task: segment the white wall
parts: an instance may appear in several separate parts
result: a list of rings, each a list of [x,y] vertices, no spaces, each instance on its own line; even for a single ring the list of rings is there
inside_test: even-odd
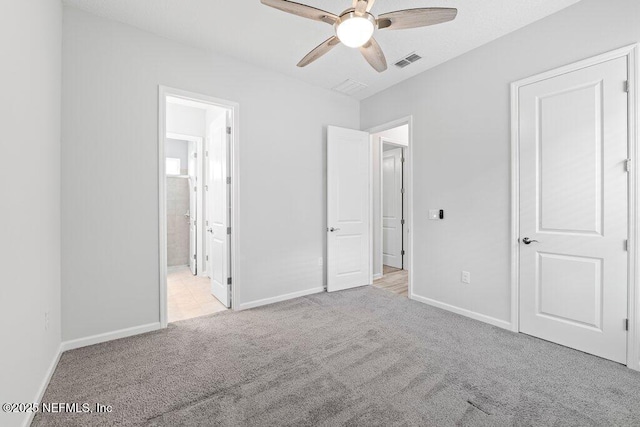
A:
[[[359,102],[314,86],[231,59],[185,46],[126,25],[67,8],[64,14],[63,36],[62,217],[63,339],[68,340],[158,322],[159,316],[157,139],[158,84],[238,102],[240,106],[240,158],[241,288],[238,296],[240,305],[299,292],[317,290],[323,286],[323,269],[318,262],[326,248],[325,167],[325,144],[326,124],[359,128]],[[131,178],[130,170],[137,170],[135,179]],[[118,154],[124,151],[131,154],[123,158]]]
[[[383,264],[382,259],[382,217],[381,196],[382,192],[381,161],[381,137],[390,140],[400,145],[408,146],[409,142],[409,132],[408,125],[403,125],[388,130],[377,133],[371,134],[373,167],[372,168],[372,193],[373,213],[372,217],[373,223],[373,234],[372,238],[373,256],[373,272],[374,276],[378,276],[382,275]]]
[[[176,158],[180,159],[181,163],[181,170],[188,170],[188,141],[178,140],[167,138],[165,146],[165,158]]]
[[[207,110],[173,103],[167,103],[166,110],[166,129],[167,133],[172,133],[202,137],[206,136],[206,118]]]
[[[56,359],[60,344],[60,145],[61,37],[62,7],[58,0],[21,0],[4,6],[0,18],[0,51],[2,55],[0,79],[3,83],[2,95],[4,102],[0,103],[0,128],[2,132],[2,159],[20,159],[1,162],[0,171],[2,209],[0,213],[0,269],[2,276],[0,287],[0,322],[1,326],[0,351],[0,402],[35,402],[45,383],[50,367]],[[0,426],[20,425],[26,421],[27,415],[0,413]],[[49,311],[49,328],[45,332],[45,314]]]
[[[506,322],[510,321],[510,182],[509,83],[519,79],[640,41],[640,3],[636,0],[584,0],[573,6],[408,80],[365,100],[361,105],[362,125],[365,129],[404,116],[413,115],[414,192],[415,216],[414,290],[417,295]],[[427,221],[427,212],[429,208],[445,210],[445,220]],[[463,269],[471,272],[472,284],[463,286],[459,277]]]

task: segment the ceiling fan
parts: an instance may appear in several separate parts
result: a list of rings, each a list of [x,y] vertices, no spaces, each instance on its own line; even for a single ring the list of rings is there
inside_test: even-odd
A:
[[[340,43],[352,48],[358,48],[369,64],[378,72],[384,72],[387,68],[386,59],[379,45],[372,36],[376,29],[400,30],[438,24],[454,20],[457,14],[457,8],[421,8],[400,10],[379,15],[376,19],[370,12],[375,0],[353,0],[352,7],[337,15],[309,6],[286,0],[260,0],[263,4],[289,13],[310,19],[327,23],[334,26],[336,34],[319,45],[305,56],[296,66],[303,67],[318,59]]]

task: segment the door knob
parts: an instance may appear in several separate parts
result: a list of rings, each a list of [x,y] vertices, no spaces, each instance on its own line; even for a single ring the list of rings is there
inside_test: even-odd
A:
[[[336,228],[332,227],[328,230],[331,232],[339,231],[340,229],[341,228]]]
[[[207,232],[212,233],[213,233],[213,231],[212,227],[210,227],[206,229]]]
[[[533,240],[527,237],[525,237],[522,239],[523,243],[528,245],[534,242],[538,243],[538,241],[537,240]]]

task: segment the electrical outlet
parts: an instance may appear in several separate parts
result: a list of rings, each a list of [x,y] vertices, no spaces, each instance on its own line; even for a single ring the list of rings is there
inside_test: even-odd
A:
[[[464,271],[462,271],[461,279],[462,283],[469,284],[471,283],[471,279],[470,272]]]
[[[319,257],[318,260],[318,266],[323,266],[323,257]]]
[[[50,323],[49,318],[50,316],[49,311],[45,311],[44,316],[44,327],[45,331],[48,331],[49,329]]]

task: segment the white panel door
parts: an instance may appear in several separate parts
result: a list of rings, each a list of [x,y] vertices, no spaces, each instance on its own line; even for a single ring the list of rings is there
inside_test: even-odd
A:
[[[331,292],[370,284],[370,259],[371,253],[370,240],[370,145],[368,133],[360,131],[329,126],[327,146],[327,172],[328,176],[327,193],[328,200],[327,227],[328,239],[327,290]]]
[[[625,244],[628,234],[627,214],[628,184],[625,163],[627,156],[627,95],[624,89],[627,73],[627,58],[621,58],[521,87],[519,94],[520,173],[520,331],[525,333],[622,363],[626,363],[627,274],[627,254]]]
[[[402,148],[395,148],[383,152],[382,167],[382,216],[383,230],[382,235],[383,257],[383,264],[392,267],[399,268],[403,268],[402,257],[402,189],[403,185],[402,180]]]
[[[196,143],[189,141],[188,144],[188,170],[187,168],[189,179],[189,211],[188,215],[189,225],[189,264],[192,274],[197,275],[197,269],[197,213],[197,170],[196,147]]]
[[[207,163],[209,168],[208,199],[210,246],[209,260],[211,268],[210,274],[212,294],[225,306],[230,307],[230,284],[228,280],[230,276],[230,266],[229,251],[230,241],[228,231],[230,214],[230,187],[227,181],[229,168],[228,157],[230,142],[230,136],[227,131],[229,119],[225,117],[225,119],[216,121],[211,125],[210,141],[207,159]]]

